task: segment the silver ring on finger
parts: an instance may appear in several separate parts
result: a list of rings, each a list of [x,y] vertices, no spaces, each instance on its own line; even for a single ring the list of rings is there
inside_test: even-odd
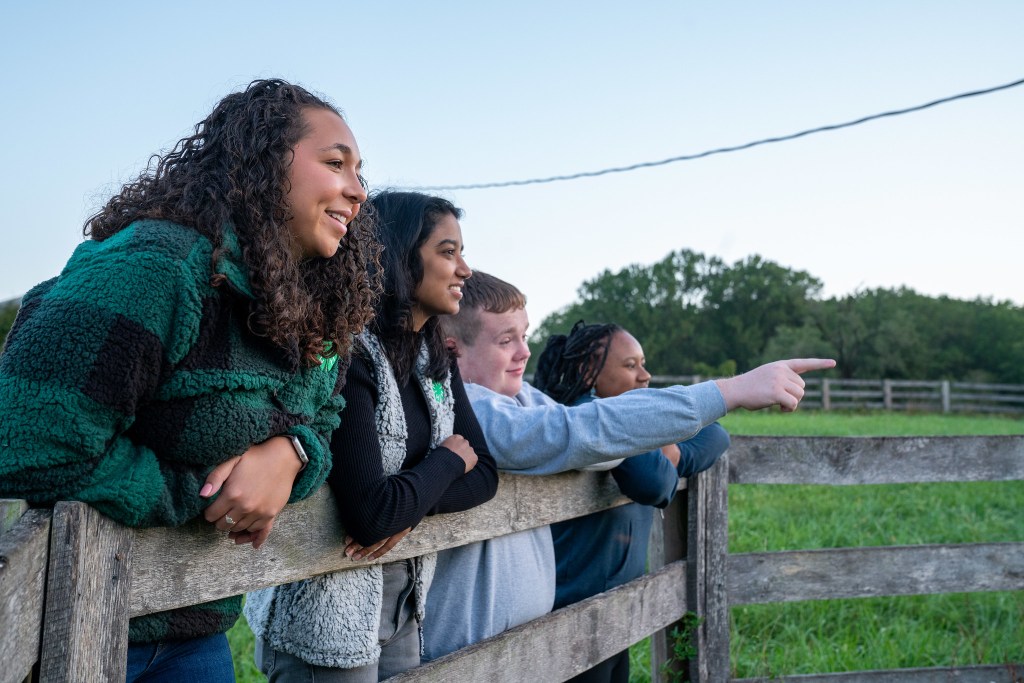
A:
[[[225,515],[224,520],[227,525],[232,526],[236,523],[231,517],[230,515]]]

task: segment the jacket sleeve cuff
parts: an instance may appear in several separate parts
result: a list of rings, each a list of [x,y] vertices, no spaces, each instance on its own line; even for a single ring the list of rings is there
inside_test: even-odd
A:
[[[725,416],[728,411],[723,395],[714,381],[705,381],[689,387],[699,414],[702,425],[706,426]]]

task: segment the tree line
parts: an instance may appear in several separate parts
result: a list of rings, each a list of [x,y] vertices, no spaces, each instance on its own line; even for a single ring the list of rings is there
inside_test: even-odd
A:
[[[910,288],[861,290],[843,297],[820,298],[821,280],[804,271],[792,270],[755,255],[729,265],[719,258],[681,249],[652,265],[632,265],[614,273],[608,269],[579,286],[576,302],[544,319],[530,339],[535,361],[548,335],[567,332],[575,321],[616,322],[632,332],[643,344],[649,369],[657,374],[723,376],[743,372],[772,359],[803,356],[836,358],[839,378],[943,380],[1024,384],[1024,309],[1011,303],[979,299],[971,301],[921,295]],[[1,346],[18,310],[17,300],[0,303],[0,342]]]
[[[789,269],[755,255],[728,265],[719,258],[681,249],[652,265],[632,265],[614,273],[607,269],[578,288],[576,302],[544,319],[530,339],[535,360],[549,334],[567,332],[575,321],[618,323],[634,334],[644,347],[648,369],[657,374],[729,375],[750,369],[766,361],[786,357],[834,357],[837,361],[837,377],[946,380],[1024,384],[1024,309],[1011,303],[979,299],[971,301],[921,295],[910,288],[861,290],[843,297],[821,298],[822,281],[807,272]]]

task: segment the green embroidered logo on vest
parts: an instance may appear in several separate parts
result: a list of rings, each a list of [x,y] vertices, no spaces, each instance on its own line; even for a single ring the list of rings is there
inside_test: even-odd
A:
[[[444,389],[443,385],[436,380],[432,382],[432,390],[435,402],[439,404],[443,402],[444,398]]]
[[[328,358],[322,356],[318,357],[321,362],[321,368],[326,372],[332,371],[336,364],[338,359],[337,354]],[[332,342],[325,342],[324,351],[325,353],[329,352],[333,346]]]

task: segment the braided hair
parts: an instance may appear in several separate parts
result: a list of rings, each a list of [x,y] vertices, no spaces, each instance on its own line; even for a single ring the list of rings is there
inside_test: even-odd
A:
[[[612,336],[624,328],[613,323],[587,325],[581,319],[572,328],[568,335],[553,335],[548,339],[544,350],[540,356],[532,384],[561,404],[570,405],[592,389],[607,359]]]

